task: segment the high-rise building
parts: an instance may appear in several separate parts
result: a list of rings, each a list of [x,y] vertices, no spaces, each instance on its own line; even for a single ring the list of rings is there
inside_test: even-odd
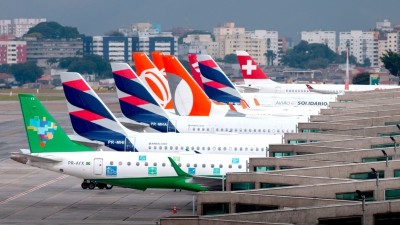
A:
[[[381,60],[380,59],[383,55],[389,51],[396,52],[396,53],[400,52],[400,36],[399,32],[390,32],[385,34],[387,35],[379,39],[378,43],[378,54],[379,66],[383,66],[383,64]]]
[[[163,32],[160,24],[142,23],[137,23],[127,27],[118,29],[119,32],[123,33],[125,37],[134,38],[138,38],[137,46],[131,46],[136,51],[140,51],[144,52],[149,55],[153,51],[160,51],[165,53],[174,55],[178,53],[178,38],[173,36],[171,32]],[[135,45],[134,41],[131,43]],[[131,55],[131,53],[128,54]]]
[[[350,54],[356,57],[358,63],[364,64],[368,58],[372,66],[375,67],[379,65],[378,58],[378,39],[379,33],[371,31],[366,32],[359,30],[353,30],[349,32],[340,32],[339,37],[339,53],[345,51],[348,45],[351,53]]]
[[[91,37],[85,37],[83,41],[83,54],[86,55],[92,55],[92,54],[101,56],[105,59],[109,61],[113,61],[126,62],[132,64],[132,51],[138,51],[138,37],[118,37],[96,36]]]
[[[383,20],[385,21],[380,22],[376,22],[376,29],[379,30],[383,31],[388,32],[392,31],[393,29],[391,25],[391,22],[387,19]]]
[[[307,41],[307,42],[311,44],[311,43],[324,44],[328,46],[332,51],[336,52],[336,32],[334,31],[302,31],[301,34],[301,40]]]
[[[29,19],[23,18],[16,18],[18,19],[8,20],[0,20],[0,35],[13,35],[17,37],[22,37],[23,35],[29,31],[29,29],[33,27],[42,22],[46,22],[46,18],[33,18]]]
[[[275,65],[279,64],[279,59],[278,55],[279,51],[278,42],[278,32],[276,31],[259,30],[251,31],[245,31],[245,28],[235,27],[235,23],[227,23],[220,27],[214,28],[214,32],[215,40],[218,44],[219,49],[218,54],[219,58],[223,58],[229,54],[235,53],[236,50],[244,50],[248,52],[259,64],[264,65]]]

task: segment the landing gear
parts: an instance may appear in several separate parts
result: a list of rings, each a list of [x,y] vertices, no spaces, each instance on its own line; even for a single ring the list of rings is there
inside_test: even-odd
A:
[[[81,185],[82,189],[88,189],[92,190],[96,188],[94,187],[98,187],[100,189],[108,189],[108,190],[113,188],[113,185],[108,184],[100,183],[94,181],[88,180],[85,179],[82,183]]]

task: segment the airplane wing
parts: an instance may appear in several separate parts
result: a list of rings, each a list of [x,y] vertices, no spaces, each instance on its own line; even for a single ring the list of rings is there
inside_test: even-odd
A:
[[[214,177],[198,176],[192,175],[185,172],[181,169],[171,157],[167,157],[171,163],[171,164],[178,176],[187,178],[186,182],[188,183],[195,184],[199,185],[211,191],[221,191],[222,189],[222,182],[226,182],[222,178],[218,177]]]
[[[242,85],[237,85],[236,88],[238,88],[239,91],[243,93],[256,93],[260,91],[260,88],[248,86]]]

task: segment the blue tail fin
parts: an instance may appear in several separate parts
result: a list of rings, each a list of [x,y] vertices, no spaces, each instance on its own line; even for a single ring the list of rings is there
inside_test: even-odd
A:
[[[81,136],[89,139],[103,142],[106,146],[119,151],[136,151],[127,137],[127,130],[115,117],[112,113],[105,105],[99,97],[88,84],[79,73],[65,72],[61,74],[61,79],[65,95],[67,100],[67,104],[72,125],[75,132]]]
[[[243,98],[239,92],[232,83],[227,76],[209,55],[198,55],[198,61],[203,83],[204,89],[207,95],[212,99],[216,101],[225,103],[230,104],[240,104]]]
[[[177,132],[175,126],[170,122],[168,114],[159,103],[150,91],[150,90],[138,77],[128,64],[124,63],[112,63],[111,65],[116,86],[121,110],[125,117],[135,121],[149,124],[153,128],[161,132]]]

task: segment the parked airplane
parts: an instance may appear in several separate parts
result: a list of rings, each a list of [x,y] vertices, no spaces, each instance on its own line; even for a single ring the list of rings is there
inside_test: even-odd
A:
[[[124,63],[111,63],[112,68],[122,113],[128,118],[137,122],[149,124],[151,128],[160,132],[203,133],[230,133],[253,134],[271,134],[271,135],[296,132],[297,117],[293,118],[268,117],[260,119],[256,118],[240,117],[193,116],[179,116],[165,111],[159,104],[156,99],[138,77],[128,64]]]
[[[21,149],[21,152],[11,153],[11,159],[21,163],[40,168],[85,179],[81,187],[93,189],[96,185],[102,189],[108,185],[144,190],[148,188],[160,188],[181,189],[193,191],[221,190],[222,181],[218,178],[229,172],[245,172],[247,168],[247,162],[250,156],[222,155],[211,155],[159,153],[102,151],[96,151],[86,146],[71,141],[60,126],[33,94],[20,94],[19,96],[25,128],[30,149]]]
[[[253,92],[276,93],[289,93],[302,94],[311,93],[304,84],[284,84],[278,83],[270,79],[261,69],[258,65],[251,57],[247,52],[243,51],[236,51],[237,56],[238,60],[242,73],[244,79],[245,85],[241,87],[244,92]],[[399,88],[398,86],[392,85],[349,85],[349,91],[368,91],[373,90],[388,89]],[[343,93],[346,85],[324,84],[313,84],[313,88],[320,91],[330,92],[336,94]]]
[[[261,101],[256,98],[253,99],[244,97],[244,94],[239,92],[227,76],[213,59],[208,55],[201,55],[189,54],[189,61],[193,70],[195,70],[194,65],[198,65],[200,71],[199,76],[201,77],[205,92],[211,99],[233,105],[237,111],[247,114],[260,115],[293,116],[297,115],[308,116],[314,114],[318,114],[318,108],[312,107],[302,107],[290,105],[288,106],[277,106],[269,107],[261,106],[260,102],[264,103],[265,100]],[[271,94],[264,94],[261,99],[265,99],[272,98]],[[284,95],[279,95],[281,102],[289,98]]]
[[[202,134],[180,133],[140,133],[131,131],[121,124],[98,96],[82,77],[79,73],[67,72],[62,72],[61,77],[64,92],[67,100],[67,104],[72,125],[74,132],[87,139],[94,141],[99,141],[108,147],[119,151],[160,152],[195,151],[199,153],[220,153],[225,154],[229,153],[242,154],[253,154],[266,155],[268,150],[269,144],[274,144],[281,143],[281,135],[256,135],[214,134],[209,134],[214,127],[210,122],[208,127],[196,124],[186,129],[204,130]],[[120,98],[120,102],[126,104],[131,109],[140,111],[144,109],[151,109],[156,102],[153,98],[138,98],[134,96],[126,96]],[[174,124],[170,121],[156,121],[158,126],[164,127],[165,131],[176,131],[175,122]],[[143,85],[135,82],[126,82],[124,87],[135,89]],[[121,79],[130,74],[125,71],[117,71]],[[257,128],[261,131],[261,126],[253,128]],[[231,125],[225,124],[229,129]],[[82,144],[87,142],[81,140]],[[221,128],[214,128],[218,131]],[[247,128],[244,133],[248,133]]]

